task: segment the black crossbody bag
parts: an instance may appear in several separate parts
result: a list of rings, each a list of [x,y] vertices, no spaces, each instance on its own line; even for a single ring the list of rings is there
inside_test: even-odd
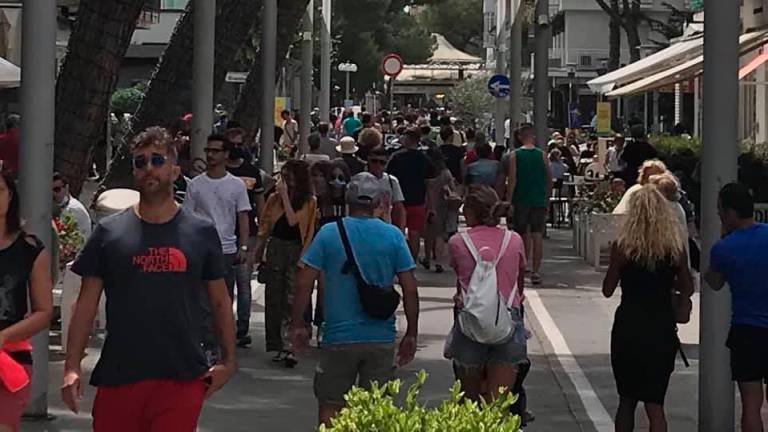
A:
[[[383,320],[387,320],[392,317],[400,303],[400,294],[395,290],[393,285],[383,286],[377,286],[367,283],[364,279],[355,258],[342,220],[338,219],[337,224],[343,245],[346,253],[347,259],[342,270],[342,274],[347,274],[352,273],[356,279],[359,297],[364,312],[373,318]]]

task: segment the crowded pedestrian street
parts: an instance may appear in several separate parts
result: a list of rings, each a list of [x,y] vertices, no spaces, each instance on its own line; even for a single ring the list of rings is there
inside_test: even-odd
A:
[[[546,243],[543,271],[553,275],[551,281],[527,294],[529,307],[526,324],[533,334],[527,345],[533,366],[527,382],[530,408],[537,418],[525,430],[530,431],[613,431],[610,413],[616,409],[615,388],[610,367],[609,345],[610,325],[618,301],[604,299],[600,291],[602,276],[576,255],[571,245],[570,232],[557,229]],[[317,352],[312,348],[296,369],[287,370],[274,367],[265,353],[258,349],[239,349],[238,355],[240,367],[230,384],[207,403],[201,417],[199,431],[311,431],[316,422],[315,403],[311,388]],[[423,403],[434,405],[445,399],[453,379],[450,362],[442,356],[445,337],[452,324],[451,316],[454,276],[449,273],[439,275],[418,270],[423,318],[418,353],[413,363],[397,371],[396,377],[412,383],[416,371],[424,368],[430,375],[421,398]],[[668,417],[672,431],[687,431],[696,429],[696,402],[698,363],[698,317],[695,313],[692,323],[681,328],[681,339],[691,367],[686,367],[678,357],[670,385]],[[78,416],[68,412],[61,402],[54,399],[49,412],[57,418],[52,423],[24,423],[23,431],[43,432],[88,430],[91,421],[89,414],[94,392],[90,389],[85,396],[83,412]],[[252,334],[256,348],[263,344],[264,332],[263,287],[254,281]],[[60,357],[50,362],[51,379],[49,393],[56,394],[63,365]],[[92,368],[98,355],[98,344],[89,348],[84,368]],[[647,423],[638,415],[638,431],[648,430]],[[54,351],[57,336],[54,332],[52,342]],[[768,408],[762,414],[768,422]]]
[[[766,432],[768,405],[768,31],[768,0],[314,0],[10,0],[0,3],[0,432],[455,432]]]

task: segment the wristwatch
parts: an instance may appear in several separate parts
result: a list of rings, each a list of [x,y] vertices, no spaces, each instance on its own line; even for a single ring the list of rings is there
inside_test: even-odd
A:
[[[244,252],[247,252],[248,250],[248,246],[246,245],[242,245],[241,247],[240,245],[240,250]]]

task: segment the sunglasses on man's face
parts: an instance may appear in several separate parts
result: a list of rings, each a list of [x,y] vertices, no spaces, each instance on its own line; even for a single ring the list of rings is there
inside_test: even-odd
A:
[[[156,153],[152,153],[148,159],[145,155],[140,155],[134,156],[133,161],[133,167],[138,170],[145,169],[149,163],[155,168],[159,168],[165,165],[167,161],[167,157],[161,154]]]
[[[371,164],[386,165],[388,161],[385,159],[369,159],[369,163]]]
[[[204,148],[204,152],[207,153],[209,153],[218,154],[225,151],[226,150],[218,148],[214,148],[206,147],[208,148]]]

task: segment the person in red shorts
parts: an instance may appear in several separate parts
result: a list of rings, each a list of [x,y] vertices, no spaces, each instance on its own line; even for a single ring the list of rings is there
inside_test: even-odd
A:
[[[152,127],[137,136],[132,148],[133,174],[141,198],[137,205],[100,221],[71,270],[83,278],[81,290],[70,325],[62,392],[63,400],[70,409],[77,413],[82,394],[80,365],[102,292],[106,295],[107,335],[100,357],[89,382],[98,388],[93,409],[93,429],[97,432],[195,432],[203,400],[224,386],[235,371],[235,332],[230,299],[224,280],[224,259],[218,234],[211,222],[175,204],[172,185],[180,173],[174,142],[163,128]],[[219,364],[212,365],[204,350],[211,342],[209,310],[220,348]]]
[[[437,173],[429,158],[418,148],[421,136],[421,132],[418,127],[412,126],[407,128],[402,140],[404,148],[393,154],[388,166],[387,172],[399,179],[404,197],[404,204],[406,212],[406,228],[409,247],[414,260],[418,260],[420,248],[421,235],[424,230],[427,215],[425,209],[427,190],[427,181],[436,177]]]

